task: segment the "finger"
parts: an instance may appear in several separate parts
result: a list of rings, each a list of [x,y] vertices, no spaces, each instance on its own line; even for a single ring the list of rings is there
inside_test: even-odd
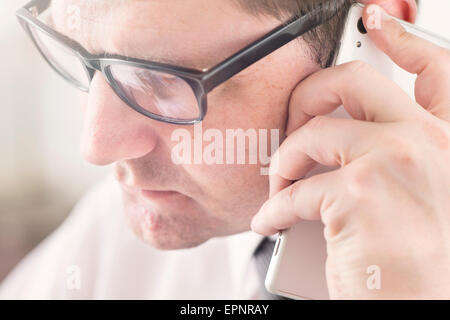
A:
[[[286,131],[286,135],[290,135],[296,129],[301,127],[313,118],[313,116],[307,114],[301,109],[303,108],[298,107],[298,102],[297,104],[298,99],[296,96],[296,92],[295,90],[291,96],[289,105],[293,107],[289,107],[288,122],[288,123]]]
[[[373,123],[348,119],[339,119],[320,116],[313,119],[286,138],[286,139],[273,156],[270,169],[270,195],[272,196],[288,185],[293,181],[303,178],[312,168],[317,163],[327,166],[343,166],[360,157],[372,150],[377,142],[377,138],[379,130],[379,125]]]
[[[292,158],[287,161],[283,161],[283,168],[287,168],[280,172],[280,154],[277,149],[277,152],[272,156],[269,173],[270,173],[269,178],[269,197],[271,197],[278,192],[283,189],[291,185],[293,181],[298,180],[302,178],[318,164],[313,159],[307,156],[303,153],[299,153]],[[288,169],[288,168],[284,166],[288,164],[284,162],[295,163],[295,167],[292,167]]]
[[[323,211],[334,203],[339,192],[342,179],[340,170],[333,171],[314,176],[305,180],[301,180],[282,190],[266,202],[255,216],[252,221],[251,227],[253,231],[265,235],[270,235],[288,228],[302,220],[319,220]]]
[[[424,39],[407,32],[402,25],[391,17],[380,7],[376,5],[369,5],[364,12],[364,19],[369,35],[379,49],[385,52],[399,67],[411,73],[418,75],[415,91],[417,102],[436,116],[450,120],[450,50],[436,45]],[[369,18],[376,22],[377,23],[369,23]]]
[[[404,91],[393,82],[367,64],[356,61],[316,72],[301,82],[295,89],[291,97],[289,108],[289,116],[287,130],[288,135],[300,126],[297,116],[298,112],[294,109],[300,108],[306,115],[313,116],[329,114],[337,108],[342,105],[354,119],[379,122],[392,122],[410,119],[416,119],[423,111]]]

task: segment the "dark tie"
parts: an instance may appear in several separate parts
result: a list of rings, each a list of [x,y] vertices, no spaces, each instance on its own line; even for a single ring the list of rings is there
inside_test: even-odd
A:
[[[275,245],[275,241],[265,237],[259,244],[255,250],[254,255],[256,266],[260,281],[261,289],[263,293],[263,300],[283,300],[288,299],[283,297],[269,293],[266,289],[264,284],[266,276]]]

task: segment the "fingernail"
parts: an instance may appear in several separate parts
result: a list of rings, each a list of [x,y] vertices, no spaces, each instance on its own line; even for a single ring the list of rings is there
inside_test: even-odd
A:
[[[392,18],[386,11],[383,7],[380,6],[375,4],[372,4],[367,7],[367,11],[368,17],[366,23],[366,28],[370,30],[381,30],[382,28],[382,22],[385,21],[391,20]]]
[[[261,210],[261,208],[253,217],[251,223],[251,228],[254,232],[258,226],[259,222],[259,217]]]
[[[253,218],[251,222],[251,230],[252,230],[254,231],[256,227],[256,216],[254,217]]]
[[[269,169],[269,175],[275,175],[278,173],[279,169],[279,153],[275,153],[272,157]]]

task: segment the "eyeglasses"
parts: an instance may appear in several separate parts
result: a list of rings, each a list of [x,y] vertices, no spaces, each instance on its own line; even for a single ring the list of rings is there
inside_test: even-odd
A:
[[[294,18],[275,29],[222,62],[208,70],[204,71],[161,63],[108,54],[95,55],[90,53],[75,41],[53,29],[38,19],[43,14],[50,11],[51,0],[33,0],[16,12],[19,21],[31,38],[42,55],[48,63],[57,73],[74,86],[88,93],[92,79],[97,71],[101,72],[115,93],[129,106],[138,112],[152,119],[168,123],[182,125],[196,124],[204,119],[207,111],[207,94],[215,88],[246,68],[293,40],[297,38],[332,18],[337,12],[336,1],[325,1],[314,10],[302,16]]]

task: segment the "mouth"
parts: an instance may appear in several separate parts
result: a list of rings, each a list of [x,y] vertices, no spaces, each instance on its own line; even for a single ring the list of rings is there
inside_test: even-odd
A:
[[[178,192],[171,190],[157,190],[151,189],[144,187],[128,185],[121,183],[122,189],[127,193],[131,195],[140,197],[141,198],[150,200],[155,201],[165,201],[174,200],[180,197],[187,197],[182,194]]]
[[[161,191],[147,190],[143,189],[141,190],[140,191],[140,195],[144,198],[152,200],[156,200],[161,199],[159,200],[166,199],[171,199],[178,196],[182,196],[182,194],[178,192],[174,191]]]

